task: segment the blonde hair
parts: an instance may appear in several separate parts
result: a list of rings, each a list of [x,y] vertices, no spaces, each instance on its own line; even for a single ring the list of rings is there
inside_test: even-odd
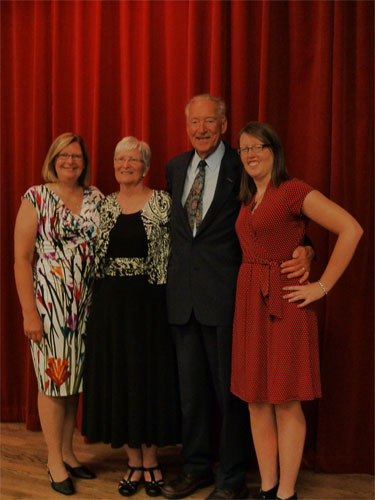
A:
[[[76,142],[80,145],[82,151],[84,167],[82,172],[78,180],[79,185],[84,187],[89,185],[91,178],[91,171],[89,159],[83,138],[79,135],[71,132],[67,132],[60,135],[56,138],[50,147],[45,159],[42,169],[42,176],[45,182],[56,182],[58,179],[55,167],[56,158],[64,148],[73,143]]]

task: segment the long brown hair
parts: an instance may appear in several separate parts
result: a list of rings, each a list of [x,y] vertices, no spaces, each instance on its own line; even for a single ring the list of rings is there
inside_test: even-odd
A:
[[[247,134],[258,138],[266,144],[268,144],[273,153],[274,157],[271,178],[273,185],[277,187],[283,182],[291,178],[290,177],[285,163],[283,147],[280,139],[274,128],[269,124],[262,122],[250,121],[240,131],[238,135],[238,142],[243,134]],[[241,176],[239,199],[246,205],[248,205],[257,190],[254,181],[244,168],[243,168]]]

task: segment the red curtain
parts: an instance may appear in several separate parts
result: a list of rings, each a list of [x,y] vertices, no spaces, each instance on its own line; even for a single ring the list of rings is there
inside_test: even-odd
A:
[[[36,384],[27,344],[22,331],[22,321],[14,284],[12,238],[14,222],[21,196],[29,186],[41,182],[40,170],[49,145],[58,134],[69,130],[79,132],[87,142],[93,170],[93,182],[106,194],[116,189],[112,163],[114,147],[123,136],[131,134],[150,142],[153,155],[148,184],[157,188],[164,188],[164,163],[173,156],[189,148],[185,130],[184,105],[192,95],[205,92],[221,95],[228,104],[229,128],[226,139],[235,146],[238,129],[251,118],[272,122],[282,137],[290,170],[345,207],[359,220],[365,231],[354,259],[341,281],[325,302],[320,302],[322,374],[324,396],[321,401],[306,406],[309,428],[304,462],[318,470],[337,472],[373,472],[373,294],[373,63],[373,1],[317,1],[311,2],[263,1],[2,1],[1,5],[2,99],[1,162],[1,307],[1,420],[6,421],[25,421],[30,429],[37,429]],[[318,277],[326,262],[335,239],[313,225],[310,230],[318,256],[313,275]]]

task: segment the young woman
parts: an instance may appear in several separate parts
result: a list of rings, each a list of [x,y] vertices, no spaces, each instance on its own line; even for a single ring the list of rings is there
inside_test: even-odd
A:
[[[236,224],[236,229],[244,256],[238,276],[234,324],[231,391],[249,404],[252,434],[262,481],[259,499],[296,499],[295,485],[301,461],[305,437],[305,420],[300,401],[321,397],[319,369],[318,336],[316,317],[309,304],[327,295],[349,264],[362,233],[361,227],[349,213],[302,181],[290,177],[285,165],[282,146],[276,131],[266,123],[250,122],[239,133],[239,153],[244,167],[241,181],[240,198],[243,203]],[[280,270],[283,261],[288,260],[294,248],[302,243],[309,218],[339,236],[325,271],[317,282],[300,285],[297,278],[292,284]]]

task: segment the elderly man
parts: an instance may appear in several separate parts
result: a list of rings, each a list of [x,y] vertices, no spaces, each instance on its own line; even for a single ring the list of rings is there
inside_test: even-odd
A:
[[[240,207],[238,195],[242,164],[236,151],[221,141],[227,127],[224,102],[215,96],[206,94],[193,97],[186,106],[187,132],[194,149],[172,159],[166,166],[167,188],[172,197],[171,231],[172,237],[172,252],[168,271],[167,294],[169,320],[175,340],[180,384],[183,428],[182,432],[184,468],[181,476],[164,485],[163,493],[166,498],[175,499],[188,496],[198,489],[216,483],[216,487],[207,499],[236,499],[247,498],[248,492],[245,481],[249,451],[249,417],[247,405],[230,393],[232,328],[237,274],[241,260],[241,252],[235,231],[235,223]],[[219,450],[219,466],[214,477],[212,469],[213,461],[212,445],[213,415],[215,397],[221,410],[221,424]],[[283,271],[306,278],[310,267],[304,247],[299,247]]]

